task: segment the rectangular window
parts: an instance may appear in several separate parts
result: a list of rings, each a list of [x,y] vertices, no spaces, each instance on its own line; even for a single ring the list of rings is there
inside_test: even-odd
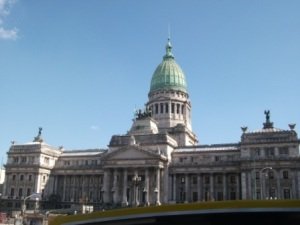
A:
[[[180,179],[181,183],[185,183],[185,178],[183,177],[181,177],[181,181]]]
[[[269,179],[274,179],[274,172],[272,171],[270,171],[268,175],[269,177]]]
[[[215,161],[220,161],[221,157],[219,156],[215,156]]]
[[[12,180],[15,181],[16,179],[16,177],[15,173],[12,177]]]
[[[26,163],[27,159],[27,158],[23,156],[22,158],[21,156],[21,163]]]
[[[176,111],[177,114],[181,113],[180,112],[180,104],[177,104]]]
[[[31,193],[31,189],[29,188],[27,188],[27,195],[25,196],[29,196]]]
[[[197,184],[197,176],[192,176],[192,182],[194,185]]]
[[[193,196],[192,194],[193,198],[192,196],[193,203],[194,202],[198,201],[198,193],[197,192],[193,192]]]
[[[158,104],[155,104],[155,112],[157,115],[159,111],[158,107]]]
[[[168,113],[169,109],[169,107],[168,103],[165,103],[165,113]]]
[[[24,175],[22,175],[24,174],[20,175],[20,181],[23,181],[24,179]]]
[[[13,157],[13,161],[14,163],[18,163],[19,162],[19,158],[17,157]]]
[[[267,156],[274,156],[275,155],[275,151],[274,147],[267,147],[269,148],[265,148],[266,157]]]
[[[290,199],[290,189],[285,188],[284,191],[284,199]]]
[[[231,177],[230,175],[230,183],[232,184],[236,184],[236,176],[232,175]]]
[[[182,105],[181,108],[181,113],[184,114],[184,105]]]
[[[32,179],[32,177],[31,173],[28,177],[28,180],[31,181]]]
[[[218,201],[222,201],[223,199],[223,192],[217,192],[217,199]]]
[[[210,177],[209,176],[205,176],[204,179],[205,184],[209,184],[210,182]]]
[[[11,191],[10,196],[14,196],[15,195],[14,190],[14,188],[11,188]]]
[[[236,192],[235,191],[231,191],[230,194],[230,200],[236,200]]]
[[[19,188],[19,195],[17,196],[22,197],[23,195],[23,189],[21,188]]]
[[[259,180],[260,179],[260,175],[259,172],[256,172],[255,175],[256,180]]]
[[[288,171],[283,171],[283,179],[288,179],[289,177]]]
[[[175,104],[173,102],[171,105],[171,113],[174,113],[175,111]]]
[[[163,103],[160,103],[160,113],[163,113]]]
[[[219,175],[217,177],[217,182],[218,184],[222,184],[223,182],[222,177],[223,176]]]
[[[282,155],[288,155],[289,154],[289,150],[288,147],[280,147],[279,150],[279,154]]]

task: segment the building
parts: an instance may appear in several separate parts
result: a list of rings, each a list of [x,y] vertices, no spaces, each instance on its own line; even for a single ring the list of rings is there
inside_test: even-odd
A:
[[[131,129],[125,135],[113,135],[107,149],[92,149],[76,151],[69,151],[48,145],[42,140],[42,128],[32,142],[21,144],[12,144],[8,152],[8,159],[6,165],[5,187],[2,198],[6,201],[7,207],[19,208],[22,201],[33,193],[40,193],[44,207],[50,207],[53,202],[64,208],[76,204],[88,204],[98,208],[112,206],[158,205],[168,203],[222,200],[251,199],[300,199],[300,172],[299,141],[294,124],[290,124],[288,130],[276,129],[270,119],[270,111],[265,111],[265,121],[262,128],[256,131],[248,131],[246,127],[242,127],[241,140],[237,143],[208,145],[199,145],[197,138],[192,129],[191,111],[192,107],[187,89],[185,75],[173,57],[171,42],[168,40],[162,63],[158,65],[152,77],[146,110],[137,110]],[[28,199],[28,208],[32,206]]]

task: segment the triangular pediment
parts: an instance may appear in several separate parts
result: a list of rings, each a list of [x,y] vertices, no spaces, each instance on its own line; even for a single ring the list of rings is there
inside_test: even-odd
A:
[[[105,156],[105,160],[129,160],[150,159],[161,159],[162,156],[158,154],[141,148],[137,146],[131,145],[133,146],[129,146],[123,147],[110,153],[109,153]]]

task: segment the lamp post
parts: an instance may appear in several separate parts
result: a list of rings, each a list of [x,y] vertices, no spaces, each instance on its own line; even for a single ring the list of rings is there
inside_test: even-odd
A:
[[[136,174],[135,174],[133,178],[132,179],[134,187],[134,206],[138,206],[139,205],[138,196],[138,186],[141,181],[141,177]]]
[[[36,196],[40,194],[38,193],[34,193],[24,198],[22,208],[22,215],[24,215],[26,210],[26,200],[34,196]],[[38,199],[37,197],[36,200]]]
[[[272,167],[266,167],[262,168],[259,172],[260,176],[261,181],[260,179],[261,193],[261,199],[265,198],[264,197],[263,183],[263,179],[261,178],[264,176],[262,176],[265,170],[272,170]]]

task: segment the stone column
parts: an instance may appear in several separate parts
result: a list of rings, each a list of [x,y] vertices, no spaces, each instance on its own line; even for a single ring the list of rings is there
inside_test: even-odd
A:
[[[168,167],[166,164],[165,169],[164,167],[162,171],[163,183],[164,181],[163,186],[162,194],[163,196],[163,203],[168,203],[169,197],[170,194],[168,190],[169,188],[169,174]]]
[[[145,187],[143,191],[145,191],[145,205],[148,206],[150,205],[149,198],[149,170],[147,167],[145,170]]]
[[[241,175],[241,182],[242,196],[242,200],[244,200],[247,198],[246,194],[247,196],[247,191],[246,176],[246,172],[242,172]],[[238,190],[239,192],[239,187],[238,183],[239,185],[238,175],[236,176],[237,182],[236,181],[237,185],[237,196],[239,200],[239,195]]]
[[[227,186],[226,173],[223,173],[223,200],[227,200]]]
[[[236,175],[236,179],[237,183],[236,181],[237,185],[236,183],[237,187],[237,199],[240,199],[240,191],[241,187],[240,182],[240,178],[239,174]],[[247,193],[246,180],[246,172],[245,175],[245,182],[244,180],[245,184],[245,197]]]
[[[156,203],[154,204],[158,205],[161,205],[160,198],[160,168],[157,168],[156,173],[156,186],[155,190],[156,194]]]
[[[62,201],[66,201],[65,200],[66,195],[65,197],[66,191],[66,176],[67,178],[66,174],[64,177],[63,175],[63,180],[64,178],[63,183],[63,190]]]
[[[116,204],[118,200],[118,190],[117,175],[118,177],[117,171],[118,173],[117,169],[114,169],[113,172],[113,185],[112,189],[113,195],[113,204]]]
[[[106,170],[104,172],[104,188],[103,199],[104,203],[110,203],[110,188],[109,179],[110,181],[109,176],[109,172],[110,171]]]
[[[123,181],[123,191],[122,202],[122,206],[126,206],[128,205],[127,192],[127,178],[128,180],[127,170],[128,169],[124,168]]]
[[[173,174],[173,194],[172,198],[173,196],[172,200],[174,201],[175,204],[177,199],[175,198],[177,197],[176,192],[176,187],[177,189],[176,185],[177,181],[176,178],[176,174]]]
[[[292,185],[292,192],[291,199],[295,199],[296,197],[296,171],[291,171],[291,175]]]
[[[211,172],[210,177],[210,197],[209,195],[210,199],[210,200],[214,200],[215,199],[214,192],[214,184],[213,179],[213,175]]]
[[[281,190],[280,183],[281,177],[280,176],[280,172],[276,171],[277,174],[276,175],[277,180],[276,178],[277,188],[277,197],[276,195],[277,199],[279,199],[281,198]]]
[[[189,188],[189,174],[185,174],[185,201],[183,202],[188,203],[190,201]]]
[[[202,201],[202,197],[201,192],[202,194],[201,180],[201,176],[199,173],[197,176],[197,187],[198,197],[198,201]]]

